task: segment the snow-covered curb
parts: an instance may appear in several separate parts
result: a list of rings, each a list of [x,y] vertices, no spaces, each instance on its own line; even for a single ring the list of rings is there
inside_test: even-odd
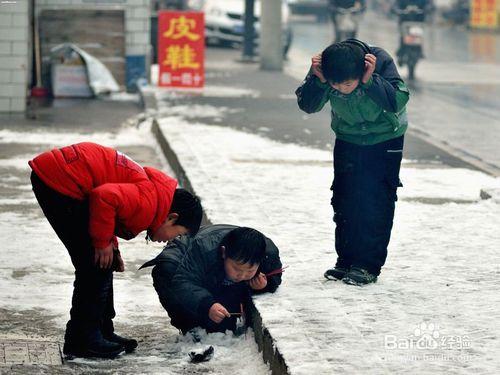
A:
[[[259,349],[262,353],[264,361],[269,365],[273,375],[290,374],[284,358],[274,343],[274,340],[269,331],[264,325],[263,320],[257,307],[253,303],[248,310],[254,332],[254,337]],[[156,138],[167,160],[174,172],[180,184],[185,188],[196,193],[196,192],[185,170],[176,154],[169,144],[160,126],[155,118],[152,125],[152,131]],[[203,217],[204,224],[212,223],[204,210]]]

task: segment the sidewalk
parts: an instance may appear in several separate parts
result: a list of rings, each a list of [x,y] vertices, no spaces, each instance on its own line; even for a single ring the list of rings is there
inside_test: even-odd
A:
[[[460,166],[460,162],[410,137],[406,138],[413,154],[405,160],[401,175],[405,188],[400,190],[392,239],[387,263],[377,284],[359,288],[323,280],[323,272],[335,262],[329,188],[332,177],[330,145],[332,137],[323,132],[329,126],[323,117],[304,116],[294,108],[293,90],[298,83],[285,75],[262,73],[255,66],[232,63],[221,65],[215,61],[233,61],[237,55],[228,51],[212,51],[208,55],[208,88],[200,95],[174,94],[156,89],[159,128],[197,194],[201,195],[208,218],[215,223],[230,223],[255,227],[273,239],[280,249],[283,263],[290,266],[284,274],[284,282],[276,294],[256,297],[255,303],[261,318],[290,374],[325,374],[462,373],[493,374],[500,366],[500,359],[497,354],[500,329],[494,322],[500,319],[498,287],[500,204],[498,199],[480,200],[480,190],[487,187],[499,188],[499,181],[481,172],[452,166]],[[436,162],[448,159],[452,165]]]

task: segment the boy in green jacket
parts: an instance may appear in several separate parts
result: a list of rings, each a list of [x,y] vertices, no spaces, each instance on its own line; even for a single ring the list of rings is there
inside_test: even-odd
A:
[[[325,272],[325,278],[343,280],[346,284],[361,285],[375,282],[386,259],[393,221],[397,187],[401,185],[399,173],[403,149],[404,135],[408,124],[405,107],[409,97],[409,93],[390,55],[383,49],[369,46],[355,38],[331,45],[320,54],[313,57],[310,71],[303,83],[296,91],[299,107],[308,114],[320,111],[326,103],[330,102],[332,118],[331,126],[336,136],[334,151],[334,178],[331,188],[333,193],[331,201],[334,210],[335,234],[335,246],[338,257],[335,266]]]

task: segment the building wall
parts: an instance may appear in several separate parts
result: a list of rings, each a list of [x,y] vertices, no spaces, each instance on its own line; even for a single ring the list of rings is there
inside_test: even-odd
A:
[[[150,42],[150,30],[151,0],[36,0],[36,11],[37,13],[44,9],[125,9],[125,21],[126,43],[125,47],[126,59],[126,82],[127,88],[132,89],[135,81],[139,75],[149,79],[149,71],[151,51]]]
[[[31,62],[32,56],[29,0],[12,0],[8,1],[0,1],[0,112],[24,112],[26,108],[27,91],[31,74]],[[127,86],[132,89],[135,79],[139,76],[149,78],[149,71],[151,50],[150,43],[150,24],[151,0],[35,0],[35,13],[37,14],[44,9],[125,9],[126,48]]]
[[[26,102],[28,83],[30,77],[31,63],[31,58],[29,16],[29,2],[25,0],[13,2],[0,2],[0,112],[24,112],[26,108]]]

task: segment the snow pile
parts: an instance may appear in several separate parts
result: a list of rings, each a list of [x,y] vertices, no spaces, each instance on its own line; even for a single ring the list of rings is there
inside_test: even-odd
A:
[[[254,227],[271,237],[281,249],[283,263],[291,266],[284,275],[284,283],[275,295],[259,296],[256,302],[266,325],[294,374],[365,373],[493,373],[500,367],[498,352],[500,325],[491,323],[500,319],[499,303],[500,225],[500,204],[492,200],[479,200],[480,188],[500,186],[498,180],[472,170],[441,168],[426,169],[403,166],[402,177],[405,187],[400,189],[394,228],[387,264],[377,284],[361,288],[324,280],[322,273],[335,262],[332,214],[329,187],[333,176],[330,152],[276,142],[227,128],[186,123],[177,118],[163,118],[159,124],[186,171],[211,220],[216,223],[229,223]]]
[[[167,108],[159,110],[158,114],[160,117],[163,113],[167,113],[170,116],[181,116],[184,118],[194,118],[198,117],[209,118],[220,118],[228,114],[236,113],[244,110],[242,109],[232,109],[224,106],[216,107],[208,105],[191,104],[189,105],[180,105],[170,106]]]
[[[41,129],[33,130],[29,133],[16,131],[9,129],[0,129],[0,144],[5,143],[13,143],[39,145],[50,145],[45,148],[62,146],[85,141],[94,142],[113,147],[122,146],[142,145],[148,142],[153,145],[155,139],[151,134],[149,125],[144,123],[144,126],[136,127],[125,127],[118,133],[105,132],[85,133],[78,133],[50,131],[46,129]],[[10,162],[6,159],[5,163]]]

